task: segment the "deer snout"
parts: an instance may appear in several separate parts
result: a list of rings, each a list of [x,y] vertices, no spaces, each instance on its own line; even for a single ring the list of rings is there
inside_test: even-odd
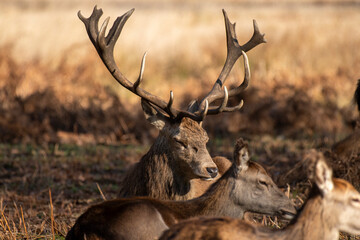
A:
[[[203,162],[199,165],[197,165],[193,166],[194,172],[196,176],[204,180],[212,180],[217,176],[219,171],[215,163],[210,159],[212,161],[207,162]]]
[[[218,172],[218,168],[214,167],[207,167],[206,169],[209,174],[210,174],[211,178],[215,178],[217,176]]]

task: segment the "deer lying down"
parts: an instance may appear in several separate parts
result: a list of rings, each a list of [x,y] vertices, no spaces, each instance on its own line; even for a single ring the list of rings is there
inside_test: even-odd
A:
[[[184,219],[197,216],[225,216],[242,218],[245,212],[249,211],[271,215],[279,215],[286,218],[290,218],[295,215],[296,211],[292,203],[281,191],[274,183],[264,169],[258,164],[249,160],[248,147],[244,141],[238,140],[235,147],[233,164],[229,170],[215,183],[214,183],[204,195],[198,198],[186,201],[170,201],[158,200],[146,197],[141,197],[108,201],[102,203],[91,207],[82,215],[78,218],[75,224],[66,237],[67,240],[84,239],[85,234],[87,239],[96,238],[106,240],[131,239],[154,239],[159,237],[164,230]]]
[[[235,24],[230,23],[227,14],[223,11],[225,22],[227,41],[227,57],[223,68],[211,91],[199,102],[193,101],[186,110],[177,109],[173,106],[174,96],[171,90],[169,101],[165,101],[157,96],[146,91],[140,87],[143,76],[145,63],[145,54],[142,61],[139,78],[133,83],[123,75],[115,62],[113,52],[115,44],[126,22],[134,11],[134,8],[117,18],[106,36],[105,32],[110,18],[105,20],[99,31],[98,25],[103,12],[95,6],[90,18],[85,18],[79,11],[78,16],[84,24],[89,37],[104,64],[118,83],[141,98],[142,107],[148,121],[160,130],[160,134],[150,149],[135,166],[126,172],[120,187],[120,197],[147,196],[159,199],[182,200],[192,199],[203,194],[211,184],[215,182],[218,173],[224,172],[224,169],[218,169],[216,164],[227,159],[212,159],[206,147],[208,137],[206,131],[201,127],[201,123],[206,115],[214,115],[223,112],[230,112],[239,110],[242,106],[242,100],[237,106],[228,106],[228,99],[242,94],[249,84],[250,76],[249,64],[243,51],[247,52],[258,45],[265,42],[264,35],[260,32],[254,20],[254,34],[249,41],[241,46],[238,42],[235,31]],[[225,81],[237,59],[243,55],[245,62],[245,74],[244,81],[239,86],[228,91],[225,86]],[[219,106],[215,106],[216,101],[220,102]]]
[[[173,240],[184,239],[195,240],[199,239],[226,240],[234,239],[239,240],[245,239],[260,240],[274,239],[275,240],[283,240],[287,239],[296,240],[335,240],[339,239],[339,231],[343,231],[352,234],[360,234],[360,195],[348,181],[332,178],[332,171],[326,164],[322,155],[316,153],[318,160],[315,166],[315,185],[309,198],[297,216],[288,226],[281,230],[276,230],[261,226],[255,226],[237,219],[225,218],[202,218],[185,221],[173,226],[167,231],[163,235],[159,240]]]

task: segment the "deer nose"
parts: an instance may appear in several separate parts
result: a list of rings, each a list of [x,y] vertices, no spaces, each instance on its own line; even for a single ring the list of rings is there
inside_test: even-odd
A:
[[[206,169],[209,174],[210,174],[211,178],[215,178],[216,177],[218,173],[218,169],[215,167],[207,167]]]

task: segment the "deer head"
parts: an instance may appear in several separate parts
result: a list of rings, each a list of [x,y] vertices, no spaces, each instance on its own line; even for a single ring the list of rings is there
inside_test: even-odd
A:
[[[228,209],[235,212],[226,215],[229,216],[237,217],[247,211],[255,212],[270,215],[278,215],[289,220],[297,213],[291,201],[276,185],[263,167],[255,162],[250,161],[248,146],[247,142],[243,141],[242,139],[238,139],[235,146],[234,153],[234,162],[232,168],[234,172],[232,173],[234,177],[233,189],[230,193],[229,199],[232,199],[234,207]],[[237,208],[241,213],[235,211]]]
[[[162,149],[162,151],[167,151],[170,166],[175,175],[183,175],[187,179],[199,178],[206,179],[210,179],[216,177],[218,170],[210,155],[207,150],[206,145],[208,138],[206,131],[195,121],[188,118],[183,118],[180,123],[166,124],[160,133],[159,140],[167,142],[159,145],[162,147],[168,149],[166,150]]]
[[[98,28],[99,20],[103,12],[95,6],[94,10],[89,18],[85,18],[79,11],[78,15],[80,19],[85,25],[89,37],[103,62],[116,81],[124,87],[141,98],[142,107],[148,121],[160,130],[159,137],[153,145],[154,154],[159,155],[164,154],[174,162],[170,164],[177,167],[171,171],[181,169],[183,174],[187,175],[190,179],[195,177],[208,179],[216,177],[218,171],[209,154],[206,148],[206,143],[208,139],[206,132],[201,128],[201,123],[206,115],[214,115],[223,112],[231,112],[239,110],[243,104],[242,99],[237,106],[228,106],[228,99],[239,95],[247,88],[250,78],[250,73],[248,60],[245,52],[262,43],[266,42],[264,38],[264,34],[261,34],[254,19],[254,33],[251,39],[245,44],[241,46],[238,42],[235,31],[235,24],[231,24],[226,13],[223,9],[225,21],[227,45],[227,57],[223,68],[211,91],[200,101],[195,100],[191,102],[186,110],[177,109],[173,106],[174,98],[174,93],[170,90],[169,100],[165,101],[159,97],[152,94],[146,91],[140,87],[143,77],[146,53],[142,58],[139,76],[136,81],[132,82],[127,79],[120,71],[114,59],[113,52],[115,44],[120,34],[125,23],[134,11],[134,8],[117,18],[106,36],[106,30],[110,18],[106,18],[100,29]],[[226,79],[235,63],[240,56],[244,56],[245,76],[243,82],[237,87],[228,91],[224,84]],[[215,105],[216,100],[220,101],[220,105]]]
[[[324,207],[327,212],[323,215],[330,215],[326,220],[332,225],[335,223],[334,230],[338,236],[338,230],[353,234],[360,234],[360,223],[358,220],[360,216],[360,194],[350,183],[342,179],[332,178],[332,169],[324,162],[326,161],[322,159],[317,162],[315,172],[315,178],[314,180],[321,194]]]

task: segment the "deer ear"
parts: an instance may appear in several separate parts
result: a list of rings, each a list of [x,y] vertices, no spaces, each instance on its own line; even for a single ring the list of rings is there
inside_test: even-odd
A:
[[[167,120],[165,116],[143,99],[141,99],[141,103],[143,111],[147,120],[153,125],[160,130],[162,130],[166,124]]]
[[[315,167],[315,178],[314,180],[319,189],[324,196],[333,190],[334,186],[332,178],[332,172],[331,168],[327,165],[324,159],[319,159]]]
[[[235,145],[234,152],[234,157],[233,155],[234,160],[234,164],[236,164],[240,170],[246,170],[248,167],[248,162],[250,158],[249,155],[248,147],[248,143],[241,138],[239,139],[238,139]]]

